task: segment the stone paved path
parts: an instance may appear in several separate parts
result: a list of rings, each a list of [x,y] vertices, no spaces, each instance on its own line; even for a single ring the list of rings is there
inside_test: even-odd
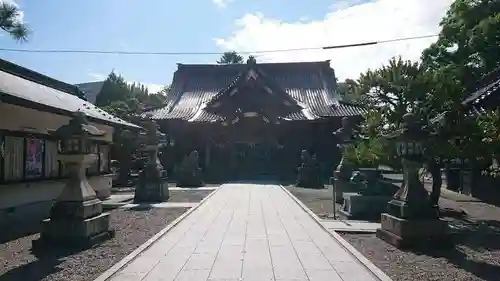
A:
[[[310,217],[289,195],[278,186],[268,185],[228,184],[221,187],[213,196],[136,258],[108,280],[119,281],[203,281],[207,280],[218,281],[248,280],[263,281],[270,280],[289,281],[293,280],[300,281],[335,281],[339,280],[350,281],[370,281],[378,279],[373,275]]]

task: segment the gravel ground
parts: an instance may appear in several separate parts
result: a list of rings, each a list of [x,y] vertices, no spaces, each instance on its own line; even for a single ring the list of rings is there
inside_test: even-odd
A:
[[[333,209],[332,194],[330,194],[328,188],[320,189],[311,189],[301,188],[293,186],[286,186],[287,189],[295,196],[299,199],[315,213],[319,217],[323,219],[333,218]],[[341,204],[336,203],[335,205],[338,211],[341,207]]]
[[[116,237],[90,249],[76,253],[65,253],[61,250],[47,252],[37,257],[30,252],[32,240],[39,238],[39,234],[28,235],[0,244],[0,281],[92,281],[107,269],[127,255],[185,212],[189,208],[154,208],[149,210],[139,211],[117,209],[110,212],[111,216],[111,228],[116,230]]]
[[[379,239],[373,234],[341,234],[347,241],[387,274],[395,281],[425,280],[440,281],[493,281],[500,280],[500,233],[488,228],[473,230],[457,238],[457,242],[455,248],[426,250],[421,252],[401,251]]]
[[[113,186],[111,189],[112,193],[121,193],[125,192],[126,193],[130,192],[134,192],[135,188],[134,186],[122,186],[116,187],[118,186]],[[218,187],[222,184],[207,184],[203,187]],[[169,187],[176,187],[176,184],[174,183],[169,183]]]
[[[168,202],[199,202],[202,200],[207,196],[213,192],[213,190],[173,190],[171,191],[170,192],[170,198]]]
[[[347,241],[387,274],[395,281],[423,280],[444,281],[477,281],[481,280],[494,281],[500,280],[500,208],[480,202],[457,202],[444,198],[440,198],[440,208],[446,211],[446,219],[455,224],[465,226],[455,238],[455,248],[414,251],[402,251],[379,239],[373,234],[356,234],[340,233]],[[287,187],[294,195],[319,216],[324,218],[333,212],[333,205],[327,189],[317,190],[292,187]],[[457,216],[462,209],[467,213],[467,218]]]

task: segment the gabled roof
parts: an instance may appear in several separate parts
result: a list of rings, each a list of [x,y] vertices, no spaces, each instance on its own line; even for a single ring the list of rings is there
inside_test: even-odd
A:
[[[86,100],[95,105],[96,99],[101,90],[103,86],[105,81],[97,81],[95,82],[91,82],[75,84],[79,89],[81,91],[82,91]]]
[[[466,98],[462,103],[463,105],[476,106],[495,107],[500,105],[500,67],[485,75],[478,84],[479,85],[478,89]]]
[[[73,116],[75,112],[80,111],[85,113],[91,121],[104,124],[115,125],[119,125],[131,128],[138,128],[140,127],[112,115],[98,108],[92,104],[77,96],[81,93],[77,87],[49,77],[28,69],[0,59],[0,100],[7,103],[14,104],[39,110],[69,116]]]
[[[209,122],[221,120],[221,117],[204,110],[208,103],[233,85],[237,80],[248,68],[247,64],[212,65],[188,64],[179,64],[174,76],[170,92],[167,96],[165,107],[151,111],[153,119],[182,120],[190,120],[200,122]],[[282,117],[287,120],[305,120],[331,116],[344,116],[341,110],[342,106],[339,102],[343,98],[337,93],[335,75],[329,61],[319,62],[273,63],[259,63],[254,66],[256,71],[263,74],[272,83],[285,92],[291,99],[301,106],[304,110]],[[361,110],[358,115],[362,114]]]
[[[210,99],[206,104],[205,111],[216,114],[220,111],[222,115],[228,113],[225,109],[231,111],[235,109],[241,114],[245,114],[245,111],[257,112],[265,117],[277,117],[281,115],[286,116],[294,113],[303,109],[301,106],[282,89],[274,83],[252,63],[247,65],[247,69],[240,73],[236,79],[227,88],[222,90]],[[255,99],[254,96],[257,90],[260,95],[259,99]],[[193,117],[192,121],[197,120]],[[236,103],[245,103],[240,105]],[[229,113],[234,114],[234,112]]]

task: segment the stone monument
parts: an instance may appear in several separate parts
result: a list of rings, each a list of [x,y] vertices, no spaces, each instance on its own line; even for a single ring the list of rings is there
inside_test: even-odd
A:
[[[342,155],[341,160],[334,173],[333,179],[329,180],[333,182],[334,188],[333,195],[337,202],[342,202],[343,200],[342,194],[346,191],[349,191],[352,186],[350,184],[350,179],[354,170],[353,165],[347,162],[345,158],[344,153],[346,149],[349,144],[353,143],[357,136],[356,131],[351,127],[350,120],[346,117],[341,118],[341,127],[333,133],[333,135],[337,142],[337,146],[341,152]]]
[[[445,221],[439,218],[439,211],[437,207],[431,203],[428,193],[420,179],[419,175],[419,171],[424,161],[424,148],[422,143],[428,136],[421,123],[414,115],[408,113],[403,118],[403,123],[397,131],[385,138],[396,141],[398,155],[402,157],[403,175],[403,182],[401,187],[389,202],[387,212],[381,215],[381,228],[377,230],[376,236],[397,247],[410,247],[419,244],[427,245],[432,242],[446,242],[448,237],[447,235],[448,225]]]
[[[147,116],[145,124],[146,130],[146,137],[145,144],[142,149],[147,154],[147,161],[143,168],[139,174],[139,178],[136,185],[134,197],[134,203],[164,202],[169,199],[169,192],[166,172],[160,162],[158,155],[160,137],[158,132],[156,123],[152,120],[151,116]]]
[[[305,150],[302,150],[301,154],[301,158],[302,162],[300,167],[298,169],[298,177],[296,185],[298,187],[318,189],[325,188],[321,180],[321,174],[319,165],[315,158],[311,157],[309,153]]]
[[[84,113],[78,111],[70,122],[51,133],[61,140],[61,150],[58,158],[65,164],[67,175],[66,185],[50,211],[50,218],[42,221],[41,239],[32,242],[35,248],[46,242],[51,242],[81,246],[94,243],[111,237],[115,234],[109,227],[109,213],[102,213],[102,203],[97,197],[95,191],[89,184],[86,177],[86,168],[98,159],[98,156],[90,153],[90,138],[104,135],[106,133],[89,124]]]
[[[177,187],[200,187],[204,185],[202,177],[201,169],[199,166],[199,156],[198,152],[194,149],[189,155],[184,158],[179,170],[179,173],[177,183]]]
[[[398,190],[398,186],[384,180],[380,171],[376,169],[360,169],[360,171],[354,171],[349,184],[354,186],[352,189],[358,192],[343,192],[343,205],[339,212],[340,216],[349,220],[379,220],[382,213],[386,211],[388,202],[392,197],[394,193]]]

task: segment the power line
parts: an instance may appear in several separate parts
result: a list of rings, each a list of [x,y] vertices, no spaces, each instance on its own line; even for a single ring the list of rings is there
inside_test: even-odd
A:
[[[335,49],[344,48],[355,47],[372,45],[395,42],[404,41],[414,40],[435,37],[439,36],[438,34],[434,34],[432,35],[428,35],[409,37],[400,38],[385,40],[360,43],[342,45],[328,46],[321,48],[324,49]]]
[[[68,50],[60,49],[27,49],[5,48],[0,48],[0,51],[30,53],[73,53],[96,54],[132,55],[173,55],[171,56],[180,55],[221,55],[225,52],[160,52],[138,51],[115,51],[91,50],[66,49]],[[427,35],[411,37],[406,37],[386,40],[358,43],[338,45],[318,47],[298,48],[267,50],[246,51],[238,52],[240,54],[259,54],[272,53],[289,52],[304,51],[323,50],[347,48],[364,46],[395,42],[413,40],[435,37],[439,34],[434,34],[432,35]]]

